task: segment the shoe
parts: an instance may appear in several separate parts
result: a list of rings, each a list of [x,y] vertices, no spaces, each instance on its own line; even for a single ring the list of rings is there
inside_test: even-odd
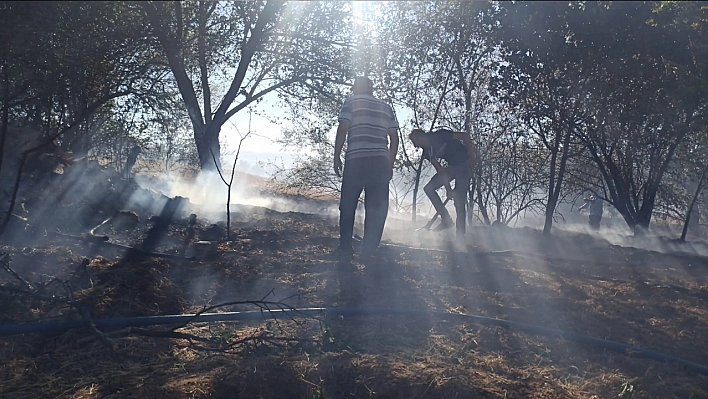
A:
[[[450,218],[446,218],[448,219],[442,219],[439,225],[434,228],[433,231],[442,231],[450,228],[454,226],[455,225],[452,219]]]
[[[376,256],[376,252],[374,251],[363,251],[359,254],[358,259],[362,264],[367,264],[372,262],[375,261]]]
[[[333,253],[337,261],[343,263],[350,263],[353,257],[354,251],[353,247],[345,248],[340,247],[342,246],[338,246]]]

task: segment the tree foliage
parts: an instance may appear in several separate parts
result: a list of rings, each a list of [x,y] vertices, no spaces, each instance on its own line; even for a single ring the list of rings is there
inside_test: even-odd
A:
[[[505,7],[505,29],[500,30],[499,40],[510,50],[508,73],[497,82],[512,92],[528,96],[520,82],[558,81],[565,92],[566,101],[556,110],[568,114],[567,125],[563,129],[581,140],[595,165],[599,177],[592,189],[616,208],[636,233],[648,227],[662,180],[679,146],[688,136],[697,132],[704,120],[705,96],[699,85],[690,84],[703,73],[693,68],[704,62],[696,60],[695,33],[695,29],[687,24],[679,25],[663,14],[661,3],[641,2],[606,2],[550,3],[509,3]],[[536,107],[541,102],[533,101],[528,107]],[[684,65],[680,72],[671,65]],[[666,7],[674,11],[676,4]]]
[[[140,30],[139,17],[131,7],[119,2],[51,2],[38,4],[15,2],[3,2],[1,34],[2,38],[2,91],[3,107],[7,113],[7,123],[20,124],[62,136],[65,149],[86,150],[75,144],[81,123],[103,108],[112,107],[117,99],[127,96],[149,96],[160,82],[160,68],[152,62],[149,42]]]
[[[549,233],[559,205],[567,195],[590,190],[618,210],[630,228],[639,233],[647,229],[655,211],[677,218],[699,215],[705,171],[708,82],[708,7],[700,2],[409,2],[369,3],[254,1],[193,2],[0,2],[0,169],[4,182],[19,181],[22,162],[46,145],[109,162],[121,169],[127,148],[140,144],[145,158],[169,171],[176,169],[175,158],[207,168],[220,161],[220,135],[227,120],[267,99],[278,113],[263,115],[282,126],[285,143],[309,152],[293,170],[283,171],[294,187],[318,187],[334,194],[339,186],[330,169],[333,129],[352,77],[365,74],[375,81],[375,94],[395,106],[402,127],[395,195],[397,203],[418,204],[417,182],[427,169],[404,135],[411,126],[431,130],[442,127],[469,132],[479,146],[481,163],[470,190],[470,205],[485,224],[494,220],[506,223],[527,212],[545,213],[545,233]]]
[[[149,19],[154,33],[160,42],[193,127],[201,168],[209,168],[220,155],[219,137],[223,124],[233,116],[271,93],[294,97],[301,101],[313,98],[315,93],[326,95],[332,82],[342,82],[346,74],[348,28],[345,8],[333,3],[318,2],[286,3],[282,1],[254,2],[222,2],[195,1],[191,2],[147,2],[142,5]]]

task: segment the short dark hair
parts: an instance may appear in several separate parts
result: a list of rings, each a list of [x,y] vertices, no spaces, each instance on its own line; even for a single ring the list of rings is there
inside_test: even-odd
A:
[[[413,139],[422,137],[426,134],[424,130],[417,128],[416,128],[412,130],[412,131],[408,136],[411,141],[415,140]]]
[[[363,76],[359,76],[355,78],[353,85],[353,94],[373,94],[373,82],[367,77]]]

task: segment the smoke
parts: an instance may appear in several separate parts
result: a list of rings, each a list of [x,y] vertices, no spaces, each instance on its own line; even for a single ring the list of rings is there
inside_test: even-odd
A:
[[[541,216],[521,218],[510,227],[500,226],[487,226],[478,221],[468,227],[465,239],[461,241],[456,238],[454,228],[440,232],[424,230],[418,230],[430,220],[432,214],[418,216],[416,223],[412,223],[410,214],[389,214],[383,238],[385,242],[417,247],[444,249],[466,250],[466,246],[471,246],[477,251],[501,251],[508,250],[529,251],[543,253],[549,256],[565,256],[574,259],[592,255],[587,249],[595,248],[626,247],[669,254],[680,254],[708,256],[708,245],[699,239],[689,240],[683,244],[675,240],[681,235],[681,226],[653,224],[649,232],[642,236],[635,236],[621,217],[606,217],[602,219],[600,231],[589,228],[587,214],[580,214],[576,212],[558,218],[554,222],[550,238],[542,236],[544,220]],[[547,246],[550,242],[563,243],[556,246]],[[450,209],[453,218],[455,209]]]
[[[652,224],[652,231],[643,237],[635,237],[622,218],[610,215],[604,216],[599,232],[589,228],[587,215],[569,211],[555,219],[552,235],[556,237],[608,246],[615,245],[669,253],[684,253],[708,256],[708,245],[698,242],[680,244],[670,239],[679,237],[681,232]],[[338,217],[338,204],[336,200],[319,200],[296,195],[278,194],[269,193],[268,179],[236,171],[231,190],[231,202],[232,222],[236,216],[239,220],[259,219],[265,217],[266,209],[278,212],[296,212],[318,215],[333,220]],[[188,179],[165,175],[159,179],[149,179],[143,176],[136,176],[136,182],[168,197],[180,196],[188,199],[193,207],[190,211],[198,214],[200,218],[214,223],[226,221],[226,205],[229,189],[217,172],[201,172],[196,178]],[[477,222],[469,226],[466,244],[481,246],[492,250],[517,249],[526,249],[538,246],[536,237],[543,228],[544,218],[540,215],[517,219],[510,228],[493,229]],[[384,241],[410,246],[448,248],[454,239],[454,229],[440,233],[416,230],[427,222],[432,215],[419,215],[417,223],[411,223],[410,214],[389,212],[383,237]],[[363,235],[364,210],[361,206],[357,212],[356,234]],[[138,202],[149,200],[142,194],[136,194],[131,200]],[[526,242],[520,231],[533,235],[533,242]],[[161,206],[159,201],[154,206]],[[230,174],[224,177],[230,179]]]
[[[302,196],[281,194],[268,194],[269,190],[268,179],[263,177],[236,171],[230,190],[230,211],[246,218],[261,218],[267,209],[279,212],[296,212],[320,215],[326,217],[333,217],[338,214],[338,203],[334,201],[325,201],[307,198]],[[168,197],[180,196],[188,199],[192,206],[191,212],[197,213],[200,217],[208,220],[213,223],[226,221],[226,205],[229,198],[229,187],[224,182],[217,171],[204,171],[194,178],[184,178],[173,176],[162,176],[158,178],[150,178],[138,175],[135,179],[142,186]],[[223,177],[229,181],[231,177],[230,174]],[[141,198],[133,198],[139,203]]]

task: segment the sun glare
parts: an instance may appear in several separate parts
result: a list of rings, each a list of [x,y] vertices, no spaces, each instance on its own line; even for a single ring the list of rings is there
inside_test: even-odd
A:
[[[358,74],[362,73],[368,75],[381,68],[382,58],[381,49],[378,42],[380,36],[376,17],[380,6],[384,2],[362,1],[350,1],[352,9],[353,27],[354,36],[358,38],[358,50],[354,57],[355,72]]]

